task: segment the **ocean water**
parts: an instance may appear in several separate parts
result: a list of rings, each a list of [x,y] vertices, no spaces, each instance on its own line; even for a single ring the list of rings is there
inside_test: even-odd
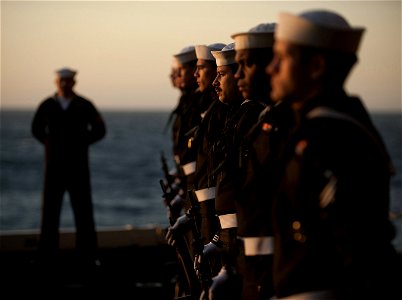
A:
[[[91,176],[95,219],[97,227],[121,226],[130,225],[139,227],[146,226],[168,226],[166,211],[162,201],[159,180],[163,178],[160,156],[161,152],[165,153],[170,167],[172,168],[170,131],[163,131],[170,112],[142,112],[138,111],[126,112],[104,111],[103,115],[107,126],[107,137],[90,147],[90,156]],[[0,125],[1,134],[0,147],[0,230],[37,229],[40,225],[41,192],[43,183],[43,162],[44,154],[43,147],[31,136],[30,127],[34,111],[3,111],[1,112]],[[402,148],[402,117],[400,113],[374,113],[372,117],[388,148],[397,171],[391,182],[391,211],[397,215],[402,213],[402,168],[401,164]],[[75,227],[68,197],[65,195],[61,219],[61,227],[68,228]],[[402,251],[402,216],[393,219],[397,232],[394,242],[397,249]]]

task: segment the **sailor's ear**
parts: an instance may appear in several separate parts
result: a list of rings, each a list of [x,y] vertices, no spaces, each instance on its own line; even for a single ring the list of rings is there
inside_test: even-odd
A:
[[[322,78],[326,71],[327,67],[327,62],[324,56],[320,54],[314,54],[311,59],[310,62],[310,73],[311,79],[316,80]]]

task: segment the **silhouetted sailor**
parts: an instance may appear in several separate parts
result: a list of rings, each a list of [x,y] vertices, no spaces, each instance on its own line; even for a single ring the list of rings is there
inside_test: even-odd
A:
[[[41,229],[39,249],[42,259],[52,261],[56,257],[59,245],[59,227],[63,196],[66,190],[69,194],[76,227],[76,246],[81,258],[85,264],[94,264],[96,259],[97,243],[91,193],[89,158],[89,146],[103,138],[106,132],[104,121],[92,102],[76,94],[73,90],[75,79],[76,71],[66,68],[56,71],[56,82],[57,92],[52,96],[44,100],[37,109],[32,124],[32,132],[35,138],[45,146],[45,175],[43,195]]]

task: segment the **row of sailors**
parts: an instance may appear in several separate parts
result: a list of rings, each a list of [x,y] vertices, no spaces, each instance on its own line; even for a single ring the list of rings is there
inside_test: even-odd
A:
[[[377,298],[392,299],[397,297],[396,283],[401,272],[398,256],[391,243],[395,232],[388,218],[389,194],[389,180],[393,170],[387,151],[364,106],[358,97],[347,96],[343,87],[346,77],[357,60],[357,51],[364,29],[351,27],[343,17],[333,12],[316,10],[296,15],[280,13],[278,24],[271,23],[261,24],[245,32],[232,35],[234,42],[228,45],[219,43],[186,47],[175,55],[175,71],[171,81],[182,93],[177,107],[172,114],[174,118],[172,129],[174,159],[178,167],[180,180],[176,195],[169,204],[174,221],[166,236],[169,243],[174,246],[179,235],[186,236],[192,257],[196,264],[198,259],[192,246],[193,235],[185,230],[191,224],[189,193],[194,190],[200,211],[200,218],[197,222],[203,241],[203,255],[209,259],[214,278],[205,298],[214,299],[331,299]]]

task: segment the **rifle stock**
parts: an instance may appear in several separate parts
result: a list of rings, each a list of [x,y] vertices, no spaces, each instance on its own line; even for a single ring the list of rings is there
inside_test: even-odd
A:
[[[185,295],[185,296],[174,298],[177,299],[185,299],[198,300],[199,290],[200,290],[197,276],[193,267],[193,260],[189,250],[189,248],[185,239],[183,235],[179,235],[175,237],[176,243],[175,249],[179,265],[178,271],[179,279],[178,283],[181,290]],[[162,179],[159,181],[164,197],[169,200],[165,202],[169,209],[171,209],[170,202],[174,196],[169,192],[163,180]],[[172,227],[175,223],[176,219],[175,220],[170,213],[169,218],[169,222]]]
[[[169,172],[169,170],[166,158],[164,152],[162,151],[160,156],[161,160],[162,168],[163,172],[169,186],[171,186],[174,180],[174,178]]]
[[[189,199],[191,204],[191,208],[189,212],[193,220],[193,226],[192,228],[194,240],[193,240],[196,257],[198,256],[200,259],[200,263],[198,271],[201,285],[204,292],[204,299],[207,300],[208,298],[208,291],[212,283],[212,273],[209,262],[208,258],[204,256],[203,251],[204,245],[202,235],[197,221],[201,219],[199,210],[200,210],[198,202],[196,198],[195,190],[191,188],[188,192]]]

